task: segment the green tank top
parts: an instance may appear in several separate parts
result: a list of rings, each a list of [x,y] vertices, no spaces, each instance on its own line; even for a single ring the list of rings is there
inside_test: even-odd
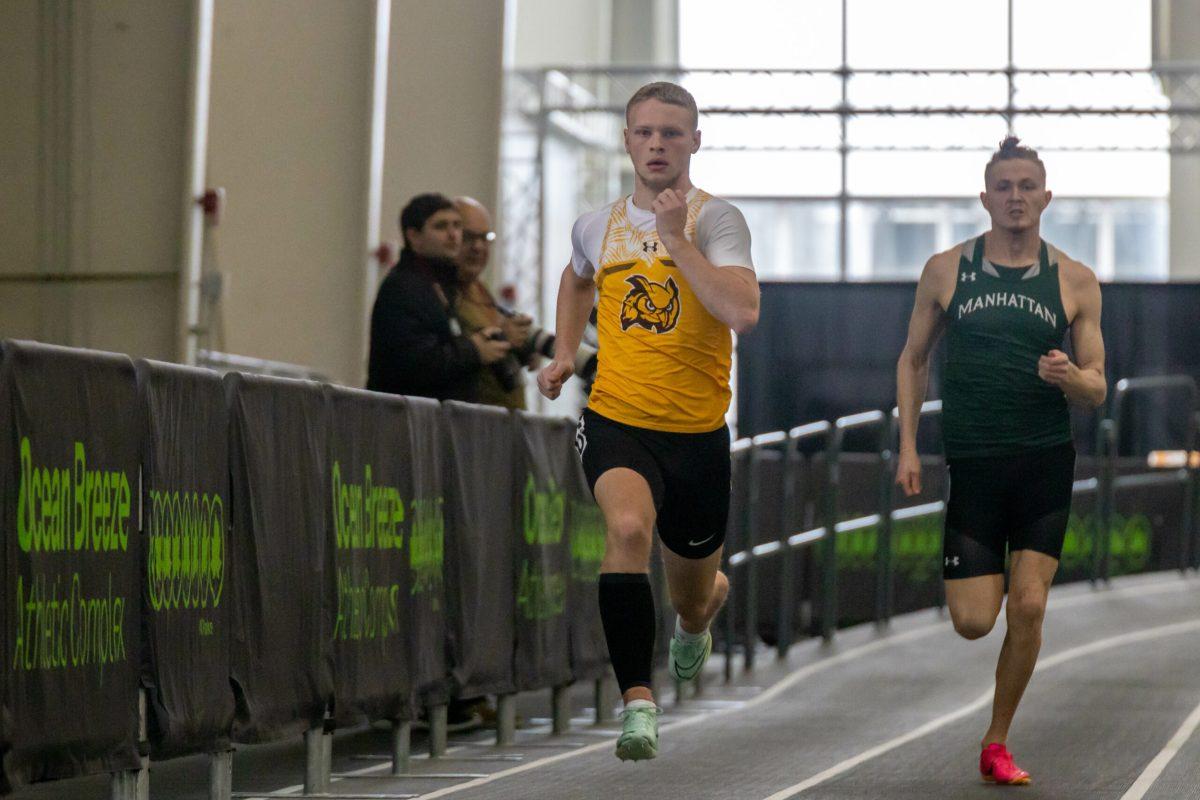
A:
[[[997,267],[984,259],[984,236],[965,243],[960,259],[955,292],[948,309],[947,358],[943,389],[943,431],[946,456],[952,458],[1011,455],[1022,451],[1061,444],[1072,439],[1067,401],[1061,389],[1042,381],[1037,372],[1038,359],[1053,349],[1061,349],[1068,325],[1062,301],[1058,270],[1058,251],[1041,241],[1038,263],[1026,268]]]

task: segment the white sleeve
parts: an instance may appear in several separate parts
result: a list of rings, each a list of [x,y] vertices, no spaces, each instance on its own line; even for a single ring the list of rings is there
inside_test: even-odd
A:
[[[576,274],[583,278],[592,277],[595,273],[595,266],[588,254],[588,248],[586,240],[586,229],[589,216],[585,214],[576,220],[573,226],[571,236],[572,246],[571,265]]]
[[[715,266],[738,266],[754,270],[751,252],[751,235],[743,214],[734,206],[726,201],[709,201],[706,208],[702,210],[702,219],[697,219],[699,245],[706,258]],[[698,230],[703,220],[703,231]]]

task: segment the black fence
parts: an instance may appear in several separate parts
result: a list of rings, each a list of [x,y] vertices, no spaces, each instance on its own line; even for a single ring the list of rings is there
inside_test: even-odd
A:
[[[2,788],[99,772],[137,773],[148,758],[227,752],[233,742],[259,742],[373,720],[406,720],[455,696],[551,688],[602,676],[608,665],[593,591],[603,551],[603,529],[573,450],[573,425],[566,420],[365,392],[311,382],[203,370],[26,342],[8,341],[0,365],[0,491],[3,507],[0,753]]]
[[[923,455],[922,494],[901,500],[895,495],[893,462],[898,434],[898,413],[893,412],[870,411],[738,440],[733,445],[733,494],[725,563],[734,585],[721,625],[727,677],[732,675],[734,652],[743,651],[746,668],[752,668],[760,642],[776,647],[783,655],[796,637],[819,635],[830,638],[837,628],[872,621],[884,624],[895,614],[942,605],[942,526],[948,487],[941,455]],[[1195,453],[1200,435],[1200,393],[1191,375],[1168,375],[1121,380],[1112,389],[1108,415],[1091,426],[1098,432],[1093,454],[1078,457],[1071,515],[1056,581],[1107,582],[1112,575],[1200,567],[1200,465],[1193,459],[1168,468],[1151,468],[1145,456],[1121,455],[1122,423],[1136,394],[1167,402],[1177,412],[1165,423],[1182,432],[1172,444],[1178,453]],[[929,401],[921,409],[922,429],[936,432],[941,412],[941,401]]]
[[[500,695],[498,743],[511,743],[514,692],[554,689],[554,730],[565,727],[564,686],[608,675],[608,660],[594,595],[604,547],[604,527],[573,451],[573,424],[567,420],[470,405],[384,395],[311,382],[210,371],[10,340],[0,348],[0,495],[3,499],[0,624],[0,788],[101,772],[114,773],[114,796],[132,796],[149,760],[211,752],[214,797],[230,797],[229,747],[305,733],[310,751],[305,793],[327,791],[330,730],[371,720],[394,721],[393,775],[406,772],[409,722],[424,709],[431,720],[431,756],[445,750],[445,702],[454,696]],[[762,640],[785,653],[793,640],[941,603],[941,519],[945,487],[939,456],[927,457],[923,493],[900,507],[892,489],[896,415],[873,411],[740,440],[733,445],[734,480],[726,563],[734,588],[719,624],[729,673],[736,649],[750,668]],[[1169,377],[1117,383],[1112,418],[1099,425],[1098,457],[1081,458],[1059,579],[1105,581],[1108,575],[1200,565],[1196,518],[1200,469],[1153,470],[1117,452],[1125,396],[1163,391],[1187,393],[1187,450],[1195,449],[1200,414],[1193,380]],[[656,653],[662,662],[673,620],[655,558],[655,587],[663,616]],[[922,410],[933,430],[941,407],[935,400]]]

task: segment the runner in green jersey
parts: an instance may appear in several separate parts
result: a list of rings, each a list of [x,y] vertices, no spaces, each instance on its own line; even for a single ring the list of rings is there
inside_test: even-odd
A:
[[[980,770],[985,780],[1008,784],[1029,783],[1029,774],[1015,766],[1005,744],[1013,716],[1036,663],[1048,591],[1057,568],[1070,509],[1074,456],[1067,402],[1096,407],[1105,399],[1104,347],[1100,329],[1101,293],[1094,272],[1040,239],[1040,216],[1050,201],[1044,165],[1035,152],[1009,136],[987,164],[981,200],[993,223],[989,232],[929,259],[919,280],[907,341],[896,370],[901,439],[896,481],[909,496],[919,493],[921,468],[915,444],[920,410],[927,390],[930,353],[943,332],[947,332],[947,360],[943,391],[943,434],[951,487],[945,525],[944,572],[947,602],[956,631],[969,640],[990,632],[1002,606],[1006,551],[1010,561],[1007,630],[999,658],[991,724],[983,737]],[[1060,350],[1069,329],[1075,361]]]

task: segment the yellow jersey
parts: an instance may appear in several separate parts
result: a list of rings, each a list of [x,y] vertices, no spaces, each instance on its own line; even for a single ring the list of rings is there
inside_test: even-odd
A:
[[[597,319],[599,339],[598,371],[588,404],[594,413],[636,427],[672,432],[707,432],[721,428],[731,399],[730,380],[732,337],[730,327],[708,313],[658,237],[653,212],[637,208],[628,197],[581,218],[574,226],[572,266],[579,275],[594,277],[598,292]],[[685,235],[716,266],[738,266],[752,269],[749,230],[740,212],[732,205],[695,188],[689,194]]]

